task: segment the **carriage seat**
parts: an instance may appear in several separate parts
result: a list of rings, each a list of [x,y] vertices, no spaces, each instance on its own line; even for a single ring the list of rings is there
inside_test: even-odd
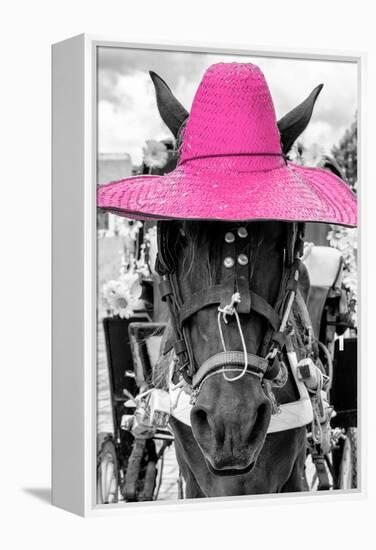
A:
[[[310,280],[310,287],[308,297],[307,306],[311,321],[314,334],[316,338],[320,338],[320,327],[324,308],[328,298],[338,297],[341,293],[343,259],[340,251],[334,248],[327,246],[312,246],[304,262],[308,272]]]

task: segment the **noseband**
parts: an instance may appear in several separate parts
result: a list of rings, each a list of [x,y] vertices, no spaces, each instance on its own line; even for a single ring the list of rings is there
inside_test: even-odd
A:
[[[164,354],[173,347],[176,356],[173,380],[175,384],[182,378],[190,386],[194,400],[207,379],[221,373],[227,381],[232,382],[239,379],[246,374],[257,376],[262,383],[265,379],[279,387],[286,382],[287,374],[282,358],[282,353],[285,346],[290,345],[288,320],[296,293],[301,263],[299,259],[303,251],[304,224],[296,223],[286,223],[287,227],[282,277],[276,302],[272,305],[250,288],[249,263],[250,242],[245,224],[238,224],[235,230],[226,232],[222,252],[222,262],[229,274],[222,283],[213,285],[191,294],[186,300],[182,300],[177,273],[176,260],[172,251],[178,237],[177,224],[173,221],[159,221],[158,226],[158,253],[156,263],[156,269],[162,279],[159,287],[162,300],[168,304],[173,332],[173,341],[167,341]],[[195,314],[204,308],[213,305],[218,305],[218,325],[223,351],[210,357],[201,365],[197,365],[194,356],[187,321]],[[268,326],[262,342],[260,356],[248,353],[240,321],[239,313],[249,315],[253,311],[268,320]],[[222,324],[227,325],[227,316],[235,316],[242,344],[243,351],[226,350]]]

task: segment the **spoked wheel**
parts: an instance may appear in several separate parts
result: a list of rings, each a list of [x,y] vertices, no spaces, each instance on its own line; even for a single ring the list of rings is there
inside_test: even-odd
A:
[[[118,489],[119,485],[118,480],[118,464],[115,446],[111,435],[107,434],[100,434],[99,438],[97,466],[97,504],[104,504],[118,502]]]
[[[343,445],[343,448],[339,471],[339,481],[338,483],[339,489],[352,489],[357,488],[357,428],[351,426],[346,432],[346,439]]]

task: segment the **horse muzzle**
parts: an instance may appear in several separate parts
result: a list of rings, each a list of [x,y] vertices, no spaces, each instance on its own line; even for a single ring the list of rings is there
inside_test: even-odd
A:
[[[217,376],[207,376],[194,405],[191,410],[191,425],[194,436],[205,458],[208,468],[213,475],[232,476],[238,476],[250,473],[254,467],[258,456],[263,446],[271,416],[271,403],[264,393],[260,380],[252,376],[230,383],[220,375],[224,371],[216,369]],[[233,375],[232,371],[233,367],[229,367],[224,372]]]

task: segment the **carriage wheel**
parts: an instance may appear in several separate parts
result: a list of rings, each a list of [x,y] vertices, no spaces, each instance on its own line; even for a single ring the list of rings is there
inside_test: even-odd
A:
[[[357,428],[353,427],[349,427],[346,433],[346,439],[344,443],[343,448],[339,472],[339,489],[350,489],[357,488]]]
[[[118,464],[115,445],[112,439],[107,435],[100,447],[97,462],[97,504],[103,504],[118,502]]]

